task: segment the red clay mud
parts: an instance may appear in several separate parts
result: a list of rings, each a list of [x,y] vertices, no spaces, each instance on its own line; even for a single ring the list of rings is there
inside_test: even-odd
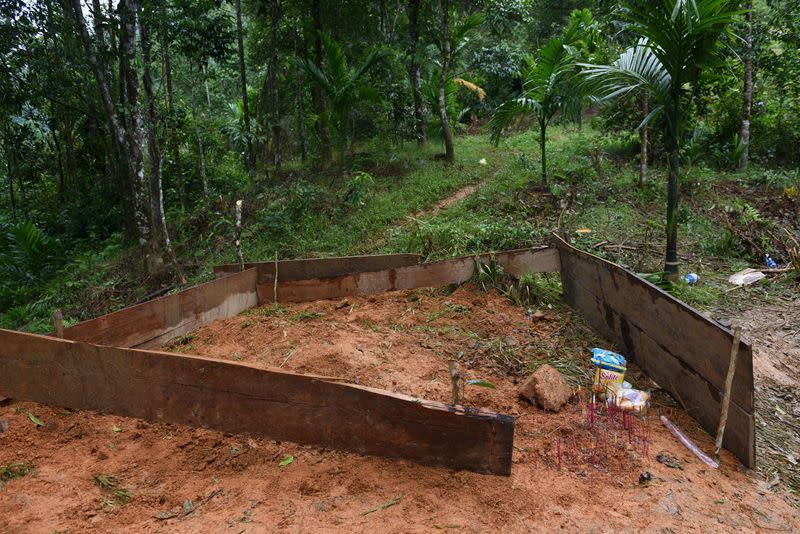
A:
[[[8,420],[7,430],[0,434],[0,466],[22,462],[35,467],[32,473],[0,484],[0,532],[357,532],[614,531],[747,532],[765,529],[790,532],[800,529],[797,511],[745,473],[733,456],[724,452],[720,471],[708,469],[671,437],[656,417],[664,412],[708,452],[713,449],[711,438],[680,410],[657,405],[646,420],[625,421],[600,414],[590,427],[585,395],[579,393],[559,414],[545,413],[518,397],[518,386],[527,374],[496,354],[505,349],[535,360],[544,340],[555,345],[569,316],[548,311],[533,318],[495,292],[479,292],[465,285],[451,294],[430,290],[396,292],[378,296],[277,307],[265,306],[209,326],[171,344],[171,350],[330,376],[446,402],[451,396],[447,359],[458,358],[463,376],[491,381],[497,389],[466,386],[464,403],[514,415],[517,420],[512,476],[501,477],[462,472],[205,430],[19,402],[0,405],[0,420]],[[659,451],[677,459],[684,469],[669,467],[655,460]],[[115,476],[116,487],[102,489],[94,480],[99,475]],[[644,471],[652,474],[651,482],[639,483]],[[46,424],[38,430],[29,413]]]

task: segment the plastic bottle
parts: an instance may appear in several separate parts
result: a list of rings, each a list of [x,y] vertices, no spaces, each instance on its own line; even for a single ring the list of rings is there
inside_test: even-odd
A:
[[[765,262],[768,268],[773,269],[777,268],[777,264],[774,259],[773,259],[767,254],[765,254]]]
[[[699,278],[697,274],[695,273],[687,273],[683,278],[687,284],[692,285],[696,284]]]

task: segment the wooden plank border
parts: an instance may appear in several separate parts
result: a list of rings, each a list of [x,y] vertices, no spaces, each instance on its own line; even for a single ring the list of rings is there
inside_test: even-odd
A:
[[[283,302],[301,302],[380,293],[389,291],[459,284],[469,281],[474,274],[476,257],[483,262],[488,262],[492,258],[502,265],[507,272],[518,276],[528,273],[552,272],[560,269],[558,249],[543,247],[535,249],[524,249],[472,256],[376,271],[347,273],[339,276],[288,281],[282,281],[279,269],[278,290],[278,301]],[[257,288],[260,300],[265,303],[274,299],[274,284],[270,283],[259,283]]]
[[[553,243],[560,249],[563,295],[566,303],[581,313],[593,327],[609,339],[619,344],[649,376],[681,402],[692,416],[711,434],[715,433],[720,414],[720,403],[733,340],[732,333],[659,288],[617,265],[572,247],[556,236]],[[740,344],[732,394],[730,421],[724,440],[724,446],[742,460],[748,468],[755,465],[755,431],[753,398],[754,394],[752,352],[750,344],[743,340]]]
[[[508,415],[444,404],[320,377],[259,368],[254,365],[169,353],[100,346],[0,329],[0,395],[78,410],[90,410],[159,422],[177,423],[235,433],[250,433],[276,439],[377,456],[401,458],[422,464],[510,476],[513,445],[514,418]]]
[[[257,269],[250,269],[207,282],[176,293],[155,299],[77,324],[64,330],[64,339],[125,348],[147,348],[160,347],[172,339],[211,323],[215,320],[230,317],[258,304],[256,289]]]
[[[278,261],[278,275],[279,281],[293,281],[318,278],[326,278],[339,276],[357,272],[368,272],[419,264],[423,258],[419,254],[394,254],[363,256],[354,256],[308,259],[282,260]],[[245,263],[245,269],[254,268],[258,270],[258,284],[273,283],[275,271],[275,261]],[[240,264],[225,264],[213,267],[215,277],[241,271]]]

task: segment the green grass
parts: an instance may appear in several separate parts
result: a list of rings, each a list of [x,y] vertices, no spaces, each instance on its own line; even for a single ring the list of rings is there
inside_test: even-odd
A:
[[[257,190],[244,194],[245,216],[242,240],[245,259],[257,261],[304,257],[417,251],[430,259],[543,244],[559,226],[572,235],[577,246],[643,273],[660,271],[664,244],[665,168],[652,165],[648,186],[637,188],[638,167],[617,157],[629,153],[630,136],[602,134],[587,124],[583,128],[554,126],[548,133],[549,195],[533,194],[526,186],[539,181],[539,152],[536,132],[518,132],[492,147],[486,135],[457,137],[457,164],[451,167],[433,158],[442,148],[433,142],[421,153],[412,143],[388,151],[378,140],[367,143],[350,166],[316,173],[295,168],[293,178],[284,183],[260,184]],[[745,173],[721,171],[701,166],[684,167],[679,225],[679,252],[685,259],[682,270],[700,274],[699,285],[673,287],[674,294],[701,309],[742,307],[757,300],[770,299],[792,292],[796,277],[788,274],[750,288],[728,292],[727,276],[760,260],[751,247],[722,222],[727,216],[740,228],[754,228],[757,245],[780,250],[781,227],[769,209],[787,188],[800,188],[798,172],[765,170],[755,166]],[[54,309],[63,308],[67,325],[132,304],[157,287],[149,277],[130,268],[137,261],[138,251],[124,248],[119,235],[100,243],[87,240],[51,280],[21,289],[17,303],[0,314],[0,327],[39,332],[50,332]],[[213,264],[235,262],[232,214],[217,202],[194,213],[169,212],[175,246],[191,285],[210,279]],[[433,216],[423,213],[441,200],[470,184],[480,184],[479,190]],[[267,317],[286,314],[285,308],[274,306],[251,310],[248,315]],[[595,246],[603,241],[631,247],[635,250]],[[576,228],[590,228],[589,234],[574,234]]]

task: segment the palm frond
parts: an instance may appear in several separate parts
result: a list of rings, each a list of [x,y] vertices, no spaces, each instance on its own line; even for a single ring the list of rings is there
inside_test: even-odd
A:
[[[539,113],[542,107],[540,101],[525,97],[521,97],[503,102],[497,109],[490,120],[489,125],[491,132],[491,142],[497,145],[504,130],[521,117]]]
[[[594,95],[601,101],[609,101],[634,91],[644,89],[655,95],[661,101],[667,97],[670,87],[671,77],[655,53],[653,48],[646,39],[640,39],[638,43],[624,51],[616,61],[609,65],[578,64],[584,69],[582,75],[586,89]]]

